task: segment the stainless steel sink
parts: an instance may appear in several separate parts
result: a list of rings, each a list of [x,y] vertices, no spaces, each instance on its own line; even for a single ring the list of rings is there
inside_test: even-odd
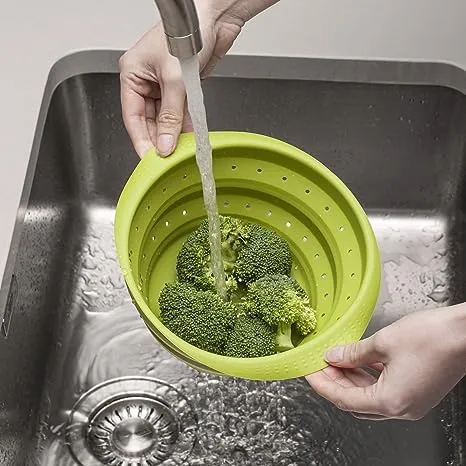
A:
[[[466,386],[463,382],[423,421],[374,423],[358,421],[314,395],[303,379],[277,383],[257,383],[196,373],[166,353],[151,337],[131,303],[114,256],[113,217],[117,197],[137,161],[121,120],[116,52],[85,52],[62,59],[52,70],[42,106],[15,234],[0,297],[0,316],[4,314],[0,344],[0,465],[164,465],[403,466],[466,466]],[[317,156],[347,183],[367,209],[378,237],[383,257],[384,284],[377,311],[369,329],[369,333],[414,310],[466,300],[465,223],[466,201],[465,193],[466,73],[446,65],[241,57],[229,57],[205,85],[210,128],[260,132],[286,140]]]

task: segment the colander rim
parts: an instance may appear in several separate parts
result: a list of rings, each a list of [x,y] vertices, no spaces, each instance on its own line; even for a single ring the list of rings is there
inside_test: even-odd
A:
[[[359,329],[357,338],[361,337],[368,325],[373,312],[380,288],[380,258],[376,239],[367,215],[357,199],[340,178],[319,161],[300,149],[285,142],[261,134],[229,131],[210,132],[211,145],[215,151],[230,147],[241,148],[252,147],[270,151],[273,146],[273,151],[307,164],[311,164],[313,169],[337,190],[352,210],[361,230],[365,248],[366,264],[357,293],[353,301],[338,321],[315,336],[312,340],[289,351],[265,357],[245,359],[239,359],[215,354],[199,349],[176,336],[157,318],[146,303],[132,274],[126,273],[124,278],[136,305],[151,325],[169,335],[171,343],[182,353],[186,353],[175,342],[180,341],[182,348],[192,348],[197,354],[203,354],[209,359],[219,361],[217,367],[231,360],[242,361],[244,365],[251,364],[252,359],[259,366],[262,362],[278,364],[285,362],[305,349],[310,351],[312,347],[323,344],[323,340],[328,340],[328,346],[338,343],[347,343],[355,340],[344,336],[356,311],[368,306],[372,309],[364,310],[366,317],[364,327]],[[115,240],[118,258],[122,270],[130,270],[128,241],[132,222],[139,205],[155,182],[174,167],[195,156],[195,142],[193,134],[182,134],[177,149],[170,157],[160,158],[153,148],[142,158],[123,189],[118,202],[115,217]],[[145,169],[153,157],[157,158],[158,171]],[[339,339],[329,339],[329,334],[343,336]],[[322,357],[320,369],[327,365]]]

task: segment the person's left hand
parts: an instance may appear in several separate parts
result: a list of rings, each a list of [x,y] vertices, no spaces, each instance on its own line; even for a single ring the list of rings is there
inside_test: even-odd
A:
[[[329,351],[326,358],[330,366],[305,378],[316,392],[343,410],[351,412],[357,418],[376,420],[391,419],[417,420],[424,416],[443,399],[466,374],[466,304],[446,308],[414,313],[383,329],[365,340]],[[377,375],[369,374],[368,368],[375,370]]]

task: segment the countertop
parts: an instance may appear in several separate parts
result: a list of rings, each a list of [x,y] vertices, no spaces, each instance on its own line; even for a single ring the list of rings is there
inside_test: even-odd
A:
[[[0,208],[3,223],[0,227],[0,283],[6,262],[42,96],[50,69],[57,60],[72,52],[91,49],[127,49],[149,28],[157,21],[158,16],[153,1],[108,0],[71,2],[66,0],[47,0],[40,2],[10,2],[3,6],[0,21],[1,64],[0,87],[2,98],[2,110],[0,117]],[[441,3],[434,0],[393,0],[389,2],[362,0],[355,2],[340,0],[283,0],[277,5],[251,22],[245,29],[231,52],[244,55],[304,56],[317,57],[410,60],[417,61],[439,61],[451,63],[466,69],[466,30],[464,26],[466,7],[464,0],[450,0]]]

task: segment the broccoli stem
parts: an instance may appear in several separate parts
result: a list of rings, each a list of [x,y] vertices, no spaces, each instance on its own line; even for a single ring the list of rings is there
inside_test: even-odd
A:
[[[282,352],[287,351],[294,348],[291,338],[291,324],[280,323],[277,328],[276,343],[276,347],[277,351]]]
[[[223,258],[225,272],[229,273],[233,271],[237,257],[236,251],[234,249],[233,240],[227,240],[222,242],[222,260]]]

